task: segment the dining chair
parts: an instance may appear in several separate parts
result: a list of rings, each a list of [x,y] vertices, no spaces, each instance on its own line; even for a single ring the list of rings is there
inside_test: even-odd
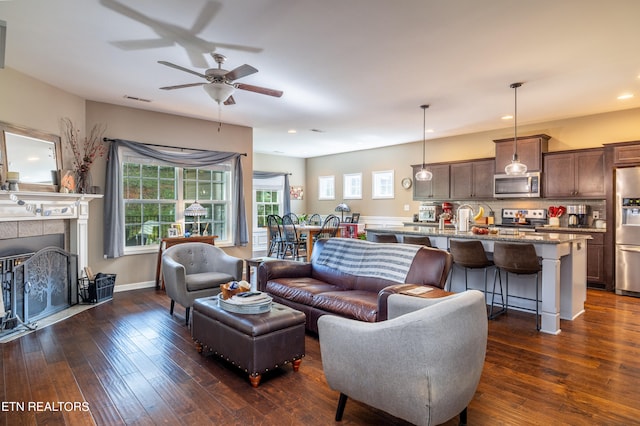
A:
[[[270,243],[267,255],[267,257],[271,257],[274,253],[276,257],[280,258],[282,254],[283,245],[283,241],[281,228],[282,218],[277,215],[268,215],[267,218],[267,224],[269,236]]]
[[[297,225],[297,224],[301,224],[300,223],[298,216],[294,213],[291,213],[291,212],[284,215],[283,216],[283,220],[285,216],[286,216],[290,217],[293,223]]]
[[[309,225],[319,226],[322,225],[323,222],[321,217],[318,213],[314,213],[309,217],[308,222]]]
[[[298,260],[302,256],[306,257],[306,252],[301,255],[300,250],[304,251],[305,243],[298,238],[296,225],[288,214],[282,217],[282,229],[283,245],[281,258],[285,258],[290,257],[294,260]]]
[[[319,232],[314,236],[314,242],[321,238],[332,238],[336,236],[340,225],[340,218],[332,214],[326,217]]]

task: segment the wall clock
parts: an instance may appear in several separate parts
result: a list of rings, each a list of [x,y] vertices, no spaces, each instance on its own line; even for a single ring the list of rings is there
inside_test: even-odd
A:
[[[411,188],[412,184],[412,182],[411,178],[407,178],[409,177],[402,179],[401,183],[403,188],[406,189],[407,189]]]

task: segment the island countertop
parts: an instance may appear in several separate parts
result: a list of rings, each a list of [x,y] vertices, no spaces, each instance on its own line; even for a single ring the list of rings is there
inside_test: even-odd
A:
[[[365,232],[404,235],[421,235],[433,237],[439,237],[463,239],[476,239],[494,241],[517,242],[533,242],[543,244],[558,244],[590,239],[592,238],[587,234],[583,233],[525,232],[517,233],[506,228],[501,228],[497,234],[475,234],[470,231],[466,232],[461,232],[454,229],[447,229],[441,230],[436,227],[426,226],[395,226],[393,227],[365,228]]]
[[[584,312],[584,303],[586,299],[587,240],[593,237],[587,233],[517,232],[504,227],[495,234],[475,234],[471,232],[460,232],[453,229],[440,230],[436,227],[417,226],[366,227],[366,233],[387,234],[395,234],[401,243],[404,236],[411,235],[428,236],[433,247],[448,251],[450,242],[454,239],[480,240],[487,253],[492,253],[496,243],[503,242],[529,243],[534,245],[542,267],[540,296],[541,304],[541,332],[553,334],[560,334],[560,320],[573,320]],[[523,279],[518,282],[519,277],[512,277],[509,281],[508,291],[511,296],[521,296],[521,299],[509,304],[513,308],[531,309],[532,305],[524,305],[536,296],[530,293],[536,289]],[[463,274],[452,274],[449,285],[450,291],[463,291],[467,288],[483,289],[484,285],[479,280],[480,274],[477,278],[470,278],[466,284],[462,278]],[[493,299],[493,292],[487,288],[485,295],[488,305]]]

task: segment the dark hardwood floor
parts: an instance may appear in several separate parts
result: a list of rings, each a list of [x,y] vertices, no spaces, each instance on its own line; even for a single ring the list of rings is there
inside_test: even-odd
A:
[[[247,377],[240,370],[217,359],[199,355],[184,324],[184,309],[177,308],[173,318],[168,315],[169,301],[163,292],[150,289],[115,294],[114,300],[0,346],[0,369],[2,373],[0,425],[87,424],[109,425],[132,424],[333,425],[338,394],[328,388],[323,374],[317,337],[307,335],[306,355],[297,374],[289,366],[264,376],[258,389],[251,388]],[[469,425],[627,425],[640,423],[640,300],[589,289],[586,313],[575,321],[562,321],[562,333],[556,337],[536,332],[533,315],[512,311],[489,324],[489,340],[485,366],[479,387],[468,413]],[[407,423],[350,399],[341,425],[403,425]],[[24,402],[25,411],[14,409],[19,402]],[[446,424],[457,424],[456,418]]]

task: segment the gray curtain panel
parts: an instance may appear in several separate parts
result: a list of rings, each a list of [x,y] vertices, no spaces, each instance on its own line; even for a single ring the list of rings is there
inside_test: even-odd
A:
[[[123,189],[118,151],[119,147],[126,147],[138,154],[165,162],[176,167],[203,167],[217,164],[234,159],[234,179],[232,191],[232,202],[235,215],[232,220],[233,245],[246,246],[248,242],[248,233],[243,188],[243,176],[241,158],[244,154],[225,152],[211,151],[177,152],[164,152],[145,144],[124,140],[116,139],[111,141],[107,163],[104,203],[104,254],[106,258],[116,258],[123,255],[125,246],[124,235],[124,212]]]
[[[253,179],[267,179],[282,176],[284,176],[284,188],[283,211],[284,209],[283,215],[286,214],[291,213],[291,207],[290,190],[289,177],[290,173],[276,172],[253,171]]]

